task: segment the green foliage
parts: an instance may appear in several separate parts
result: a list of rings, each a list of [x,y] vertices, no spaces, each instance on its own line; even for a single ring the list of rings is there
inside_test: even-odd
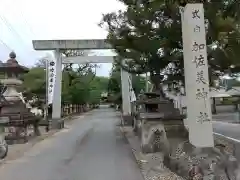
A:
[[[232,86],[239,87],[240,87],[240,81],[236,80],[235,79]]]
[[[64,104],[68,103],[73,104],[99,103],[101,98],[101,93],[107,91],[108,78],[102,77],[96,77],[95,75],[94,68],[98,68],[94,65],[81,65],[76,69],[72,69],[72,65],[68,65],[63,69],[62,78],[62,103]],[[33,96],[36,98],[41,99],[45,99],[46,93],[46,74],[45,70],[43,66],[38,65],[38,67],[35,67],[29,70],[30,71],[22,76],[23,82],[24,93],[30,100]],[[44,64],[42,61],[37,64]]]
[[[29,94],[33,94],[41,98],[46,95],[46,83],[45,78],[46,80],[46,74],[45,69],[40,67],[38,67],[30,69],[28,73],[24,74],[22,78],[23,78],[23,87],[26,93]]]
[[[103,92],[107,92],[107,87],[109,79],[105,77],[95,77],[92,82],[91,82],[89,86],[90,86],[89,90],[90,94],[89,99],[90,103],[96,104],[100,103],[101,96]]]
[[[183,53],[181,22],[181,18],[178,1],[172,0],[134,1],[136,0],[119,0],[127,6],[125,11],[112,12],[104,15],[100,25],[108,30],[108,35],[107,40],[115,49],[119,57],[116,62],[122,66],[127,71],[138,74],[149,72],[153,78],[155,73],[159,75],[156,79],[160,79],[160,72],[168,74],[169,80],[174,81],[183,81],[184,77],[183,58]],[[226,73],[226,70],[233,64],[239,64],[240,55],[239,30],[239,16],[240,14],[238,9],[240,2],[236,1],[217,0],[212,0],[204,2],[205,16],[208,25],[207,30],[208,59],[210,70],[210,78],[218,76],[217,72]],[[169,64],[175,64],[171,71],[167,71]],[[123,59],[132,59],[125,65],[123,65]],[[213,49],[213,45],[217,45],[217,48]],[[192,0],[192,3],[200,1]],[[156,84],[160,82],[152,82]]]
[[[97,68],[96,67],[92,67],[84,65],[75,70],[74,71],[71,67],[70,69],[65,68],[63,72],[63,79],[64,77],[62,88],[63,92],[62,95],[63,103],[83,104],[88,103],[99,103],[101,98],[101,93],[106,91],[107,88],[108,78],[102,77],[96,77],[94,71],[93,73],[93,68]]]
[[[111,71],[109,80],[108,85],[108,92],[111,94],[119,94],[117,93],[121,92],[121,75],[120,68],[118,66],[114,65],[113,66],[112,71]]]
[[[146,79],[146,78],[139,75],[132,75],[132,83],[133,89],[137,96],[140,92],[141,92],[141,90],[145,91]]]

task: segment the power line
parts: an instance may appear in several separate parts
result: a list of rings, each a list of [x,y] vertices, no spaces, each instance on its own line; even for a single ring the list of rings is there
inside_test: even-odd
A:
[[[21,41],[21,43],[27,45],[27,43],[15,29],[13,26],[3,14],[0,14],[0,20],[2,20],[2,21],[10,31],[12,35],[16,37],[18,41]],[[22,23],[23,21],[28,28],[30,30],[26,33],[29,34],[29,33],[33,36],[31,37],[35,36],[35,34],[28,22],[24,15],[22,11],[20,11],[21,19],[22,21],[23,19]],[[9,44],[6,44],[0,37],[0,43],[4,45],[9,51],[13,51],[14,50],[7,45]]]
[[[26,26],[27,26],[30,32],[33,36],[37,36],[36,35],[32,29],[32,28],[29,24],[26,18],[25,17],[23,12],[21,10],[20,13]]]
[[[6,47],[9,51],[12,51],[12,48],[8,47],[10,46],[6,44],[8,43],[6,43],[1,39],[0,38],[0,43]]]
[[[12,35],[16,37],[17,39],[17,41],[21,41],[22,44],[26,44],[26,43],[19,33],[18,33],[12,25],[13,24],[9,23],[8,19],[5,17],[3,16],[5,15],[0,14],[0,20],[2,20],[2,21],[10,31]],[[0,44],[3,44],[9,51],[13,51],[13,49],[0,38]],[[34,35],[34,33],[28,23],[27,20],[25,20],[23,19],[25,23],[29,28],[30,32]],[[23,14],[22,15],[23,17]]]
[[[25,44],[23,40],[19,34],[8,21],[4,16],[0,15],[0,18],[12,33],[16,34],[14,35],[17,36],[23,43],[24,44]]]
[[[3,15],[0,15],[0,18],[2,21],[11,32],[13,34],[15,35],[13,36],[17,36],[17,37],[24,45],[25,43],[24,41],[20,35],[8,21]],[[4,45],[9,51],[13,51],[13,49],[9,46],[1,39],[0,38],[0,43]]]
[[[12,50],[1,38],[0,41],[9,51],[13,51]]]

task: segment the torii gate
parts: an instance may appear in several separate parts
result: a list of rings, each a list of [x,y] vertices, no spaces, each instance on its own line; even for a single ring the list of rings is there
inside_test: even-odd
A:
[[[92,63],[112,63],[114,60],[114,56],[88,56],[66,57],[62,57],[62,51],[69,50],[95,50],[108,49],[112,49],[111,45],[107,43],[104,39],[100,39],[96,40],[32,40],[34,50],[51,50],[55,51],[56,65],[56,76],[54,88],[53,99],[53,104],[52,102],[53,108],[52,114],[53,124],[52,122],[53,127],[58,127],[58,121],[61,117],[61,101],[62,69],[62,64],[66,64],[71,63],[75,64]],[[123,114],[124,119],[127,121],[131,115],[131,98],[132,94],[131,90],[132,88],[129,82],[129,73],[121,69],[121,84],[122,88]]]

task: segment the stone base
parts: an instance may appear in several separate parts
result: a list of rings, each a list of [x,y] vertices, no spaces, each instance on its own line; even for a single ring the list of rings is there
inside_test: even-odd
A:
[[[132,126],[133,124],[133,117],[130,115],[122,115],[122,121],[123,119],[122,125],[128,126]]]
[[[133,130],[136,134],[138,132],[137,121],[136,117],[133,117]]]
[[[0,159],[3,159],[7,156],[8,152],[8,145],[5,140],[4,141],[1,137],[0,151]]]
[[[217,180],[226,179],[236,179],[240,174],[240,169],[236,158],[225,152],[221,147],[219,149],[217,146],[213,148],[197,148],[193,146],[188,141],[184,141],[180,143],[174,148],[173,148],[169,155],[165,154],[164,157],[164,165],[170,169],[173,172],[186,179],[196,179],[194,178],[203,179],[213,179]]]
[[[140,135],[141,133],[141,120],[137,119],[137,117],[134,117],[133,120],[133,130],[136,135],[140,137],[142,136]]]
[[[188,131],[187,131],[185,126],[184,125],[184,121],[182,120],[166,120],[168,121],[163,121],[164,126],[167,136],[168,139],[174,138],[175,140],[175,137],[182,139],[182,138],[184,139],[188,139]]]
[[[168,152],[169,150],[169,146],[166,134],[163,123],[160,121],[152,121],[142,120],[141,131],[141,147],[142,153],[147,153],[164,152]]]
[[[53,119],[51,123],[51,129],[60,129],[64,128],[64,120],[60,119],[61,120],[57,119]]]

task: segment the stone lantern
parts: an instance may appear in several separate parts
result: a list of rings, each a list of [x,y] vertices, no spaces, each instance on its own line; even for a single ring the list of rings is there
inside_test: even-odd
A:
[[[34,114],[30,112],[30,109],[26,107],[26,103],[22,95],[18,92],[21,87],[22,83],[20,76],[25,73],[28,72],[28,68],[23,66],[19,65],[16,59],[16,55],[13,51],[9,54],[9,58],[6,63],[0,63],[0,71],[1,75],[0,81],[2,85],[1,99],[0,104],[0,122],[1,126],[5,126],[5,132],[7,131],[7,136],[4,138],[10,141],[8,142],[12,142],[16,140],[23,139],[25,143],[28,133],[27,129],[29,125],[33,125],[35,135],[39,135],[38,125],[39,119]]]
[[[26,106],[23,102],[23,100],[19,94],[18,92],[18,88],[22,85],[22,81],[19,78],[21,74],[28,72],[28,68],[27,68],[23,66],[19,65],[16,59],[16,55],[13,51],[9,54],[9,58],[6,63],[2,63],[0,66],[0,71],[5,78],[0,80],[0,81],[4,86],[3,94],[1,95],[5,98],[5,102],[3,102],[3,106],[1,108],[1,114],[16,113],[20,112],[21,111],[27,111]]]

